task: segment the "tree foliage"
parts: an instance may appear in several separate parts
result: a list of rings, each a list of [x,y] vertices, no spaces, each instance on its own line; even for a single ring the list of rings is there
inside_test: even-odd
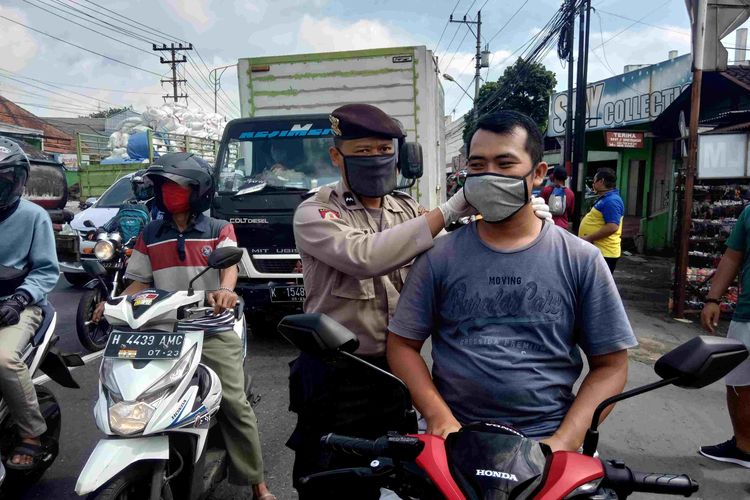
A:
[[[121,112],[133,109],[132,104],[131,106],[113,107],[108,108],[108,109],[95,112],[88,115],[89,118],[108,118]]]
[[[477,100],[478,116],[482,116],[489,113],[501,110],[515,110],[528,115],[537,123],[541,130],[545,131],[547,126],[549,102],[557,82],[554,73],[538,62],[528,63],[519,58],[514,64],[506,68],[504,72],[496,82],[488,82],[481,87]],[[465,114],[464,141],[468,144],[475,130],[476,120],[473,111]]]

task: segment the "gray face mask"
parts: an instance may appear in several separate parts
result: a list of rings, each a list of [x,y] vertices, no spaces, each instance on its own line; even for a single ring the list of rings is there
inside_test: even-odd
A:
[[[530,200],[526,179],[533,171],[533,169],[524,176],[509,176],[491,173],[469,174],[466,179],[463,190],[467,203],[478,210],[485,221],[492,223],[501,222],[513,216],[527,204]]]
[[[344,160],[344,168],[346,181],[350,189],[357,195],[372,198],[382,197],[394,191],[397,185],[397,155],[359,156],[347,156],[340,152]]]

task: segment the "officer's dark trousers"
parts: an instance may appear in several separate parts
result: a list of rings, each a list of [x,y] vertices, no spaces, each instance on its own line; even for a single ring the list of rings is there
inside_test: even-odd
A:
[[[379,487],[364,487],[361,483],[347,484],[341,480],[304,486],[299,483],[300,478],[318,472],[349,467],[367,467],[371,460],[331,453],[321,448],[320,438],[329,433],[333,433],[370,439],[375,439],[390,431],[409,432],[412,421],[404,416],[411,403],[404,396],[403,389],[382,375],[351,360],[324,361],[304,353],[290,363],[290,410],[298,414],[297,426],[286,445],[295,451],[293,480],[301,499],[334,498],[362,500],[379,497]],[[367,360],[388,371],[387,361],[383,357]]]

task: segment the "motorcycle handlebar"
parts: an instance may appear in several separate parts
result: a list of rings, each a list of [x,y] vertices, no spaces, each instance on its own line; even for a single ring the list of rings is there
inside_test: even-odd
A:
[[[414,460],[420,454],[424,447],[424,443],[415,437],[393,434],[381,437],[375,440],[369,440],[360,438],[337,435],[331,433],[320,439],[322,447],[336,452],[369,458],[384,457],[400,460]]]
[[[688,475],[684,474],[679,475],[641,472],[632,470],[619,461],[610,461],[605,463],[606,483],[613,489],[626,492],[628,495],[633,492],[639,492],[659,494],[679,495],[688,497],[699,490],[699,484],[691,479]]]

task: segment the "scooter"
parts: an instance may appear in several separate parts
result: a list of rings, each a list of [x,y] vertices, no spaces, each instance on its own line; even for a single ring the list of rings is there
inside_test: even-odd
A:
[[[32,378],[40,371],[63,387],[80,388],[70,373],[69,367],[83,366],[84,362],[78,354],[63,354],[54,347],[60,338],[54,334],[57,316],[53,307],[48,304],[42,306],[43,320],[28,344],[23,350],[22,359],[28,368]],[[61,427],[61,412],[59,404],[53,393],[45,386],[35,382],[34,386],[41,411],[47,426],[47,431],[40,437],[46,453],[34,469],[22,471],[3,466],[0,459],[0,493],[14,495],[36,482],[53,463],[59,451],[59,438]],[[4,400],[0,399],[0,456],[9,459],[13,450],[18,443],[18,430],[11,417],[9,409]]]
[[[200,363],[204,333],[231,329],[246,343],[246,332],[242,301],[233,309],[214,316],[212,307],[206,307],[206,292],[193,290],[193,282],[210,269],[226,269],[240,262],[243,250],[227,247],[217,249],[208,257],[209,266],[192,279],[187,291],[169,292],[150,288],[128,297],[115,297],[107,301],[103,314],[113,328],[104,350],[100,371],[99,395],[94,410],[97,427],[107,436],[96,445],[79,477],[75,489],[77,494],[99,499],[129,498],[172,499],[203,499],[226,475],[227,458],[219,429],[215,426],[222,395],[220,380],[210,368]],[[246,373],[246,392],[252,405],[251,382]],[[99,264],[98,275],[104,275],[107,271]]]
[[[483,423],[469,425],[445,439],[435,435],[394,433],[372,440],[330,434],[322,438],[321,447],[332,452],[357,457],[364,462],[362,466],[327,471],[300,478],[300,488],[315,486],[319,488],[335,484],[337,488],[349,487],[353,493],[364,484],[389,489],[402,498],[444,498],[449,500],[480,499],[524,499],[547,500],[577,499],[604,500],[623,499],[636,492],[689,496],[698,491],[698,484],[688,476],[634,471],[619,460],[601,460],[595,456],[599,436],[598,424],[603,411],[612,404],[668,385],[698,389],[719,380],[748,357],[748,351],[744,344],[735,340],[716,337],[699,336],[679,346],[660,358],[654,365],[659,381],[621,393],[604,401],[597,407],[585,439],[582,453],[562,451],[553,452],[508,426]],[[324,358],[346,357],[368,366],[376,373],[398,379],[352,354],[359,344],[353,333],[327,316],[320,314],[303,314],[284,317],[278,328],[281,335],[303,351]],[[407,406],[412,405],[408,391],[404,390]]]
[[[107,232],[100,230],[96,236],[96,244],[90,250],[94,258],[90,256],[80,259],[83,270],[93,278],[85,286],[88,290],[82,295],[78,305],[76,317],[76,331],[81,345],[91,352],[103,349],[111,331],[111,326],[105,319],[96,324],[92,324],[91,317],[98,304],[107,299],[119,295],[125,287],[123,277],[132,248],[130,246],[133,240],[124,242],[119,231]],[[97,260],[108,272],[106,276],[97,275],[98,266],[91,266]],[[92,227],[93,223],[87,220],[83,223],[88,227]]]

